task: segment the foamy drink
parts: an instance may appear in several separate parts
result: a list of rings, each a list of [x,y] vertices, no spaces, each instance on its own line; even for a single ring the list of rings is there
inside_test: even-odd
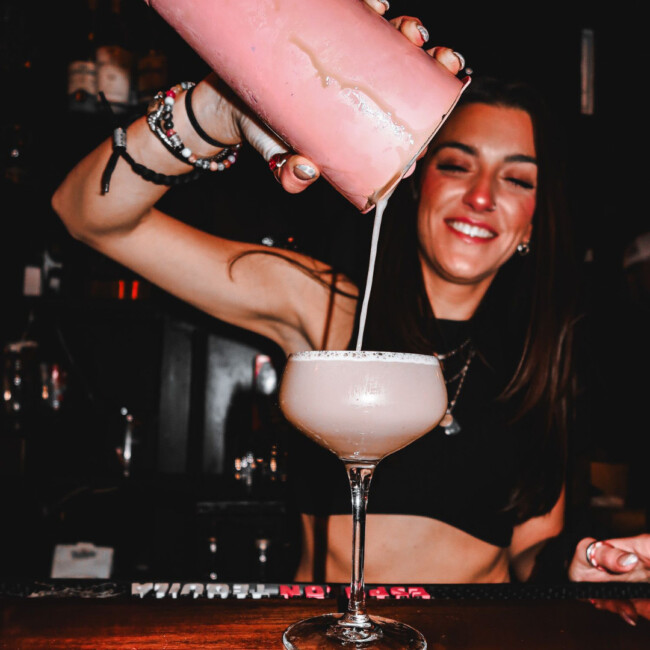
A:
[[[444,415],[447,404],[445,385],[437,359],[426,355],[362,351],[309,351],[295,354],[289,358],[280,392],[280,404],[285,415],[294,426],[344,460],[375,463],[387,455],[404,447],[433,428]]]

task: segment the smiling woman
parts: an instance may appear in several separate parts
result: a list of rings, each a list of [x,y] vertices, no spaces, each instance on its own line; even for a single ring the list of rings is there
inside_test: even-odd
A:
[[[513,255],[518,246],[529,244],[536,201],[537,167],[533,127],[530,115],[522,109],[475,103],[460,108],[457,115],[442,132],[428,160],[421,187],[421,199],[418,209],[418,234],[423,274],[428,297],[433,304],[445,294],[447,284],[461,284],[472,297],[459,303],[446,301],[433,310],[439,318],[465,319],[472,315],[500,267]],[[488,131],[483,127],[486,122],[492,126]]]
[[[367,324],[366,346],[371,349],[440,354],[450,399],[448,410],[453,427],[442,426],[381,463],[374,479],[369,508],[366,572],[369,580],[490,581],[529,576],[535,555],[543,543],[563,529],[565,446],[570,391],[572,296],[571,256],[559,197],[550,197],[555,185],[543,182],[548,158],[537,146],[544,115],[531,88],[476,78],[432,144],[413,181],[417,202],[404,184],[386,212]],[[329,514],[327,575],[342,576],[348,563],[345,514],[348,508],[345,482],[336,483],[336,468],[316,451],[304,449],[296,470],[308,466],[311,480],[301,479],[300,503],[302,511],[315,516]],[[443,434],[458,431],[453,439]]]

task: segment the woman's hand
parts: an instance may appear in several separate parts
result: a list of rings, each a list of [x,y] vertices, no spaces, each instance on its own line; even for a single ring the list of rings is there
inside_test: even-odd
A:
[[[586,538],[579,542],[569,568],[569,578],[573,581],[585,581],[602,582],[609,581],[646,582],[650,581],[650,534],[642,534],[634,537],[603,540],[599,542],[592,538]],[[589,548],[589,557],[586,555]]]
[[[429,34],[427,29],[417,17],[401,16],[388,21],[395,27],[408,39],[418,47],[424,46],[429,41]],[[447,47],[435,47],[425,51],[448,69],[454,75],[458,74],[465,66],[464,58],[458,53]],[[390,6],[388,0],[364,0],[367,5],[383,16]]]
[[[316,165],[307,158],[287,151],[286,145],[271,134],[253,118],[243,103],[212,73],[194,91],[193,104],[198,120],[213,138],[227,144],[235,144],[245,138],[268,161],[275,176],[285,190],[291,193],[301,192],[318,179],[320,173]],[[402,16],[390,20],[391,24],[417,47],[422,47],[429,39],[428,32],[419,19],[407,16]],[[464,66],[463,58],[448,47],[435,47],[426,51],[453,74],[458,74]],[[385,13],[389,6],[388,0],[364,0],[368,6],[381,15]],[[204,125],[212,125],[209,129]]]
[[[284,149],[275,153],[283,166],[278,170],[273,171],[285,190],[291,193],[301,192],[318,178],[319,172],[315,164],[303,157],[295,154],[289,154]],[[418,18],[407,16],[401,16],[388,21],[418,48],[423,46],[429,41],[429,35],[427,30]],[[436,46],[425,51],[444,66],[454,75],[458,74],[465,66],[464,58],[449,47]],[[388,0],[364,0],[366,4],[382,16],[389,7]],[[295,173],[307,169],[314,175],[308,179]],[[427,152],[423,151],[420,158]]]

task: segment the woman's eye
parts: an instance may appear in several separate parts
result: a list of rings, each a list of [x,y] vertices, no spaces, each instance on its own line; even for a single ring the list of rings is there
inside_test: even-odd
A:
[[[436,168],[442,171],[459,172],[466,172],[467,168],[463,165],[452,163],[438,163]]]
[[[534,189],[534,184],[526,180],[520,178],[512,177],[507,177],[506,180],[511,183],[519,187],[526,189]]]

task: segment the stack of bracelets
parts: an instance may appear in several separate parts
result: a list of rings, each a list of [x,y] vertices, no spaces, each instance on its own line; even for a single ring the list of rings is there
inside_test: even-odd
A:
[[[165,92],[161,91],[154,97],[148,108],[147,121],[151,130],[174,156],[194,168],[190,173],[173,176],[169,176],[158,173],[134,161],[126,150],[126,130],[122,127],[115,128],[113,135],[113,152],[108,162],[102,178],[102,194],[109,192],[110,180],[119,156],[123,158],[130,166],[134,172],[146,180],[156,184],[170,186],[195,180],[207,171],[224,171],[236,162],[241,144],[229,145],[223,144],[210,137],[199,125],[191,107],[191,97],[195,84],[191,82],[181,82]],[[173,124],[173,107],[177,97],[182,91],[186,91],[185,102],[186,110],[190,123],[200,137],[209,144],[223,148],[216,155],[204,158],[197,157],[189,148],[184,145]]]

